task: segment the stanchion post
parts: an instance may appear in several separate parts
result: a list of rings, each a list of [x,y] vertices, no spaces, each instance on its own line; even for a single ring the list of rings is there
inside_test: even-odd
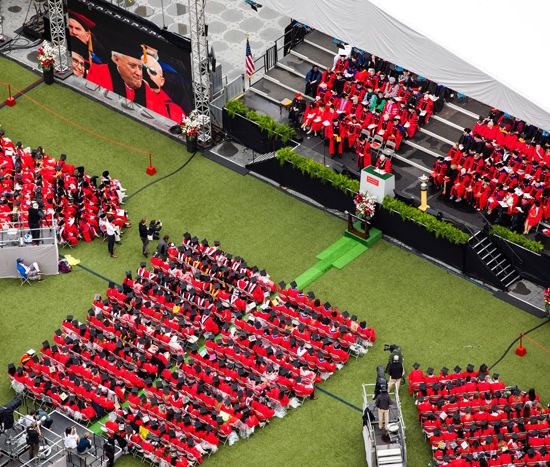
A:
[[[148,175],[152,176],[156,174],[157,170],[156,169],[152,164],[152,154],[150,153],[148,154],[149,158],[149,165],[146,170],[147,175]]]
[[[5,102],[6,106],[12,107],[16,105],[16,101],[11,92],[11,84],[8,84],[8,92],[9,96],[6,100]]]
[[[521,357],[525,356],[526,352],[526,348],[523,345],[523,333],[520,333],[519,340],[520,338],[520,343],[515,352],[519,357]]]

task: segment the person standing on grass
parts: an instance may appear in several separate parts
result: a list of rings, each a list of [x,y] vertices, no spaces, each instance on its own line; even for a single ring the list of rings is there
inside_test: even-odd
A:
[[[159,241],[157,248],[157,255],[164,261],[166,261],[168,254],[168,247],[169,237],[170,236],[166,235]]]
[[[112,224],[112,222],[114,219],[112,215],[109,215],[106,220],[105,226],[106,230],[106,233],[108,241],[108,249],[109,253],[112,258],[118,258],[114,253],[115,238],[117,231],[117,227]]]
[[[388,387],[388,391],[391,391],[392,386],[395,385],[397,393],[399,391],[399,387],[401,383],[402,378],[404,375],[404,368],[399,355],[393,355],[392,359],[388,364],[386,370],[390,377]]]
[[[148,252],[149,244],[148,229],[147,222],[146,218],[142,218],[139,224],[139,235],[142,242],[142,253],[144,257],[148,257],[149,251]]]

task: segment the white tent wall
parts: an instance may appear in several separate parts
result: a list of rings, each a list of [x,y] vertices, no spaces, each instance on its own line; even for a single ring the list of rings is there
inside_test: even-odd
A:
[[[528,2],[464,0],[420,0],[415,2],[399,0],[262,0],[262,4],[323,32],[376,55],[491,106],[496,107],[510,114],[546,130],[550,130],[550,86],[545,82],[550,72],[550,62],[544,58],[544,47],[548,44],[547,25],[550,2]]]

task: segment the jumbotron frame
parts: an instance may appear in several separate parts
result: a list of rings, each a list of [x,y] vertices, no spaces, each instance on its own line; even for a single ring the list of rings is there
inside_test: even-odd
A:
[[[210,82],[207,31],[205,21],[205,6],[206,0],[188,0],[189,12],[190,35],[192,54],[191,60],[192,64],[193,89],[195,105],[195,109],[199,117],[199,121],[201,125],[198,132],[198,141],[204,145],[208,144],[212,138],[209,101],[210,103]]]
[[[69,74],[72,70],[69,60],[66,32],[66,21],[63,0],[48,0],[48,8],[50,23],[51,42],[55,53],[55,72],[59,75],[64,76]]]

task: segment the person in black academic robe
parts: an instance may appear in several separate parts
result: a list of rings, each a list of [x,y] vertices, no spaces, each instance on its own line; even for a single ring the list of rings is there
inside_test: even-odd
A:
[[[303,95],[300,93],[296,93],[294,98],[289,108],[289,119],[291,123],[295,126],[299,125],[302,120],[302,117],[305,111],[306,107],[306,102]]]

